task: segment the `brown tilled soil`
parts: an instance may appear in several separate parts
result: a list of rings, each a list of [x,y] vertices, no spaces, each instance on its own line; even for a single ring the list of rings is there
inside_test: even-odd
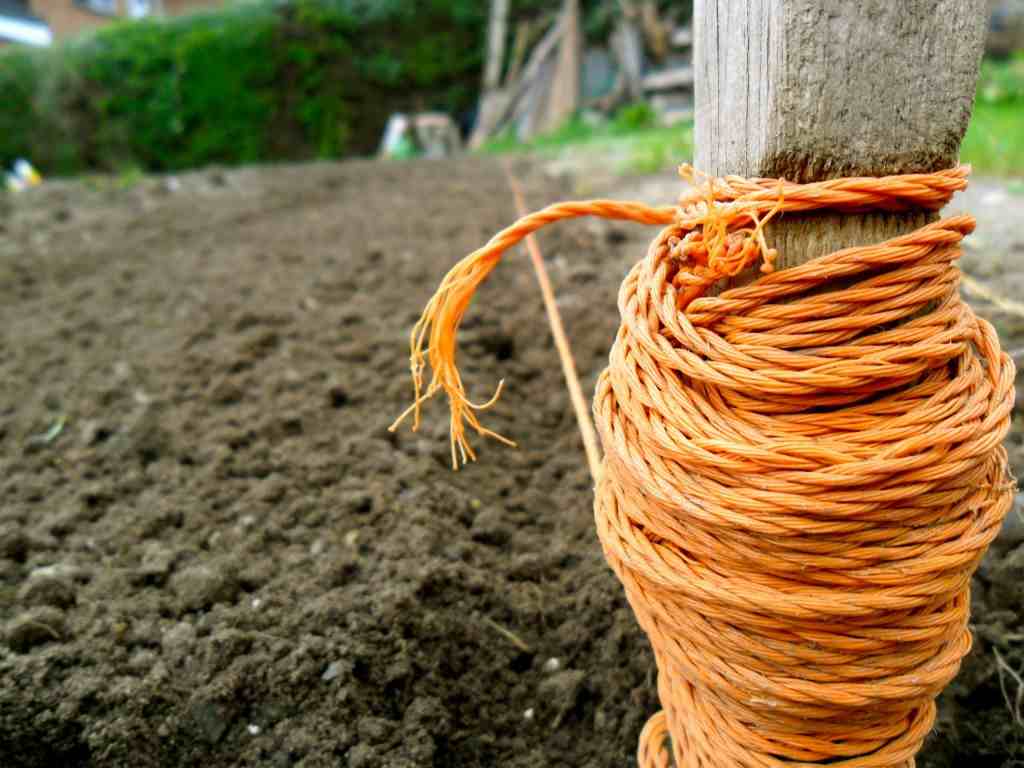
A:
[[[350,766],[354,768],[433,766],[629,766],[642,723],[656,708],[653,660],[597,544],[591,521],[591,484],[533,275],[522,256],[511,258],[479,295],[461,336],[463,369],[472,394],[485,399],[501,376],[509,386],[490,424],[519,441],[520,450],[480,444],[481,461],[455,474],[448,469],[447,419],[441,402],[429,407],[421,434],[386,430],[409,400],[406,333],[445,269],[513,217],[509,191],[493,161],[471,159],[445,163],[343,164],[196,173],[176,179],[46,185],[0,205],[0,766]],[[943,703],[940,724],[919,762],[920,768],[1024,766],[1022,712],[1024,550],[1005,543],[987,561],[974,590],[977,647]],[[541,237],[586,388],[591,389],[615,331],[615,288],[652,233],[625,225],[579,224],[558,227]],[[570,184],[521,166],[532,205],[570,194]],[[1018,283],[1011,240],[996,272],[982,275],[995,289]],[[1024,339],[1011,312],[998,317],[1011,344]]]

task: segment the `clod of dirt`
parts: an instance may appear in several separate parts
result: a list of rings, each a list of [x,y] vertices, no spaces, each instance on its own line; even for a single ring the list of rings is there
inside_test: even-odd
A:
[[[471,534],[473,539],[479,542],[499,546],[505,543],[510,538],[510,531],[500,509],[492,507],[480,511],[476,516],[471,527]]]
[[[997,610],[1003,608],[1016,611],[1024,604],[1024,545],[1020,545],[993,566],[990,574],[991,584],[989,590],[989,596],[992,607]]]
[[[348,513],[365,514],[369,513],[373,507],[373,496],[366,491],[356,490],[344,492],[341,496],[340,501],[343,511]]]
[[[1012,508],[1005,518],[998,536],[998,542],[1007,544],[1014,545],[1024,542],[1024,493],[1017,493]],[[1018,397],[1018,402],[1024,403],[1024,398]]]
[[[244,395],[244,391],[240,384],[232,379],[226,378],[217,384],[213,389],[210,396],[214,404],[223,406],[234,405],[242,401]]]
[[[349,768],[373,768],[381,763],[376,750],[371,746],[365,743],[361,743],[354,746],[348,753],[347,764]]]
[[[149,401],[147,396],[142,393],[136,393],[136,402],[140,403],[139,411],[122,428],[118,429],[115,443],[124,458],[140,461],[145,466],[172,452],[172,437],[163,425],[161,410],[158,406]]]
[[[365,742],[373,744],[378,744],[387,740],[391,734],[396,733],[396,724],[384,718],[376,717],[364,717],[359,720],[357,727],[359,737]]]
[[[34,570],[18,592],[18,601],[25,606],[49,606],[62,609],[72,606],[76,601],[76,595],[74,583],[72,577],[72,569],[59,566],[51,566]]]
[[[403,717],[403,722],[407,728],[425,726],[429,726],[434,734],[446,735],[450,728],[450,724],[447,710],[439,698],[432,696],[419,696],[407,707]]]
[[[113,429],[106,425],[98,419],[87,419],[81,423],[80,428],[81,444],[85,446],[90,446],[102,443],[109,439],[113,433]]]
[[[228,603],[233,602],[239,591],[240,586],[235,576],[228,567],[220,563],[205,563],[191,566],[177,573],[171,580],[171,588],[178,598],[179,612],[185,612],[206,609],[218,603]]]
[[[25,653],[38,646],[48,642],[60,642],[66,639],[67,633],[63,611],[49,606],[34,609],[21,614],[9,622],[5,632],[5,638],[8,646],[16,652]]]
[[[328,392],[328,401],[331,407],[335,409],[339,409],[348,405],[350,401],[350,397],[345,389],[339,385],[333,385]]]
[[[182,659],[188,656],[191,651],[196,640],[197,632],[195,627],[189,622],[182,621],[174,625],[165,631],[161,639],[161,647],[164,654],[167,658],[173,661]]]
[[[29,550],[29,540],[20,524],[13,522],[0,523],[0,557],[6,558],[20,562],[24,561]]]
[[[159,542],[152,541],[145,546],[137,573],[138,578],[142,583],[159,586],[164,584],[173,567],[176,557],[175,552]]]
[[[189,717],[198,735],[210,743],[215,744],[220,741],[231,722],[234,714],[226,702],[218,701],[199,696],[192,701],[188,709]]]
[[[21,569],[18,563],[10,559],[0,557],[0,584],[7,583],[15,583],[17,579]]]

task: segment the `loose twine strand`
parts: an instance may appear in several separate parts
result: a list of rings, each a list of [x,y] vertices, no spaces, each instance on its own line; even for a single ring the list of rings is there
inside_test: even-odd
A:
[[[595,520],[604,552],[655,652],[662,706],[643,731],[638,756],[641,766],[693,768],[909,768],[935,718],[935,697],[954,677],[971,644],[968,623],[970,579],[1011,505],[1013,487],[1003,446],[1013,405],[1015,370],[989,323],[975,316],[958,292],[960,240],[975,227],[971,216],[954,216],[876,245],[844,249],[776,273],[762,228],[774,216],[793,211],[937,210],[966,185],[967,168],[880,178],[852,178],[802,185],[772,179],[702,178],[685,165],[681,172],[692,184],[677,206],[661,208],[602,200],[559,204],[522,218],[450,270],[411,336],[415,425],[422,402],[443,389],[451,406],[453,462],[474,457],[462,424],[504,441],[476,419],[495,399],[476,405],[467,400],[455,363],[455,333],[476,288],[496,265],[503,250],[548,222],[589,214],[664,226],[619,290],[621,324],[594,398],[595,418],[605,455],[595,500]],[[752,283],[708,296],[709,287],[759,262],[764,275]],[[434,374],[423,386],[426,361]]]

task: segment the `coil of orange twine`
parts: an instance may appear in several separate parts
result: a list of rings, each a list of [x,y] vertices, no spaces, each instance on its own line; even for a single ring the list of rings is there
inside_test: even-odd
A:
[[[508,247],[548,222],[587,215],[664,225],[645,256],[626,277],[619,294],[621,326],[595,393],[594,411],[605,454],[594,501],[597,529],[605,554],[656,654],[661,711],[640,735],[639,764],[688,768],[909,767],[934,721],[936,696],[953,678],[970,646],[968,592],[971,576],[1010,507],[1013,487],[1003,446],[1013,405],[1015,371],[989,323],[976,317],[959,296],[958,246],[975,225],[970,215],[947,218],[877,245],[847,248],[776,273],[763,228],[772,217],[794,211],[939,210],[965,183],[969,168],[878,178],[847,178],[803,185],[768,179],[699,179],[684,165],[691,187],[674,207],[605,201],[560,203],[523,218],[451,269],[411,334],[416,424],[422,402],[443,389],[450,402],[453,461],[473,459],[463,423],[485,436],[499,437],[481,425],[475,413],[491,405],[468,402],[455,362],[455,333],[475,291]],[[760,262],[763,275],[750,284],[707,295],[717,282]],[[422,386],[427,358],[434,373]]]

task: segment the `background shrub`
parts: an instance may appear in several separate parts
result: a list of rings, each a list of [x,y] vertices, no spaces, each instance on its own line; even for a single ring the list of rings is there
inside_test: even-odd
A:
[[[221,11],[180,18],[116,24],[67,44],[44,50],[15,48],[0,55],[0,164],[8,165],[18,156],[28,157],[46,174],[70,174],[88,170],[118,171],[131,166],[162,172],[214,163],[235,164],[271,160],[293,160],[373,152],[389,113],[398,110],[439,108],[456,115],[467,115],[476,102],[487,9],[487,3],[444,0],[295,0],[286,3],[237,5]]]

